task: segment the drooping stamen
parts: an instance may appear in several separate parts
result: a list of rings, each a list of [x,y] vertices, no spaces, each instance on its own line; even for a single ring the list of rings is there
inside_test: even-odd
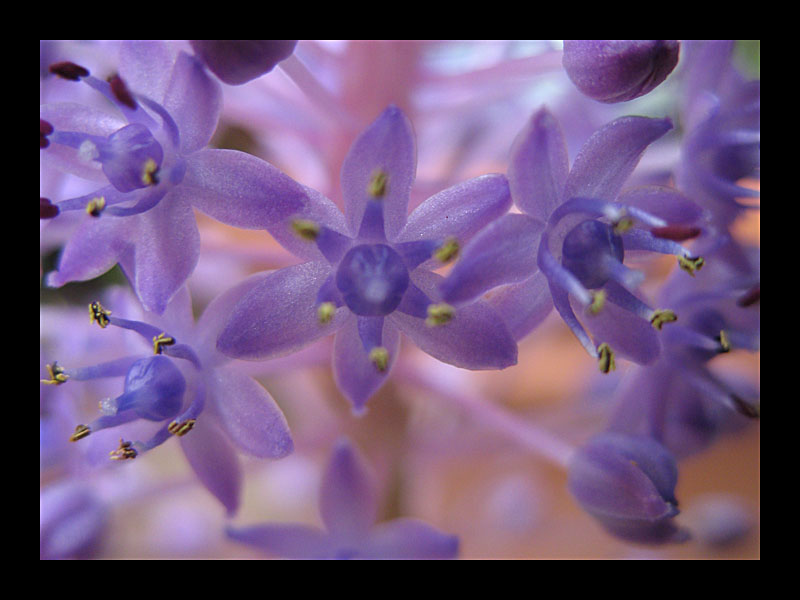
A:
[[[137,104],[127,86],[119,75],[113,75],[108,80],[112,92],[119,102],[133,110],[137,109]]]
[[[615,370],[615,359],[614,354],[609,345],[604,342],[597,347],[598,359],[598,366],[600,371],[605,374],[609,373],[611,371]]]
[[[760,301],[760,283],[753,287],[737,300],[737,306],[742,307],[748,307]]]
[[[74,433],[70,436],[69,441],[74,442],[89,436],[93,432],[89,426],[82,424],[76,426]]]
[[[427,317],[425,323],[430,327],[434,327],[444,325],[450,322],[455,316],[455,309],[452,305],[445,303],[439,303],[437,304],[432,304],[427,307]]]
[[[446,239],[444,243],[433,253],[433,257],[440,261],[442,263],[446,263],[454,259],[458,256],[460,249],[460,245],[456,238],[452,237]]]
[[[369,359],[379,372],[385,372],[388,366],[389,356],[388,351],[384,346],[379,346],[373,348],[369,353]]]
[[[323,325],[328,324],[332,320],[335,315],[336,311],[336,305],[332,302],[323,302],[318,306],[317,310],[317,314],[319,323]]]
[[[682,269],[694,277],[695,271],[699,271],[704,264],[704,259],[701,257],[688,257],[678,256],[678,263],[681,269]]]
[[[295,235],[307,241],[315,242],[319,234],[320,228],[319,224],[313,221],[302,219],[296,219],[291,222],[291,228]]]
[[[181,422],[176,421],[172,421],[168,426],[168,432],[176,436],[180,437],[186,434],[193,429],[197,419],[189,419]]]
[[[97,322],[100,327],[103,328],[107,327],[110,322],[109,316],[111,315],[111,311],[104,309],[99,302],[95,301],[90,304],[89,307],[90,323]]]
[[[372,174],[367,187],[367,193],[373,198],[380,198],[384,197],[387,191],[388,179],[388,174],[381,170],[377,170]]]
[[[85,68],[72,62],[66,61],[51,64],[49,68],[50,73],[54,74],[64,79],[74,81],[78,81],[82,78],[90,75],[90,71]]]
[[[69,379],[69,375],[65,374],[64,369],[55,362],[54,363],[45,365],[50,378],[47,380],[40,380],[41,383],[52,385],[59,385],[65,383]]]
[[[651,234],[656,237],[662,239],[666,239],[674,241],[683,241],[695,238],[702,233],[702,229],[695,226],[674,224],[661,227],[657,227],[650,230]]]
[[[650,320],[651,325],[658,330],[662,329],[663,324],[677,321],[678,317],[672,310],[666,309],[656,309],[653,313],[653,315]]]
[[[50,219],[54,218],[60,214],[60,210],[58,206],[54,205],[50,200],[46,198],[40,197],[40,219]]]
[[[152,337],[153,341],[154,355],[162,354],[164,346],[172,346],[176,344],[176,340],[174,338],[167,336],[165,332],[161,332],[156,336]]]
[[[40,149],[48,147],[50,143],[47,136],[53,133],[54,127],[47,121],[40,119]]]
[[[105,208],[106,204],[105,198],[101,196],[91,199],[86,206],[86,213],[91,216],[96,218],[100,216]]]
[[[129,441],[125,441],[124,439],[120,439],[119,448],[109,453],[110,459],[113,460],[130,460],[136,458],[138,455],[138,451],[133,447],[133,443]]]

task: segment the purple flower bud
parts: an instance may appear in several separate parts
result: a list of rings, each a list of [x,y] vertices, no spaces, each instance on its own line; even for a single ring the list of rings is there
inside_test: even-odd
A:
[[[568,476],[568,484],[570,491],[584,509],[601,523],[613,535],[631,541],[643,543],[660,543],[686,540],[686,533],[676,527],[672,520],[678,513],[674,491],[677,481],[677,467],[674,459],[667,449],[651,438],[605,432],[593,438],[577,452],[571,463]]]
[[[570,79],[582,93],[600,102],[613,103],[628,101],[647,94],[664,81],[677,64],[679,55],[679,43],[674,40],[564,40],[563,65]]]
[[[240,85],[252,80],[272,70],[277,63],[289,57],[294,50],[298,40],[190,40],[191,45],[197,55],[218,78],[229,85]]]

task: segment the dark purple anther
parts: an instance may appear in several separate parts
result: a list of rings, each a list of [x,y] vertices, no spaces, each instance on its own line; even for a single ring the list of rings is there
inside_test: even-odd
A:
[[[54,74],[65,79],[73,81],[78,81],[82,78],[90,75],[90,72],[84,67],[68,61],[54,63],[49,67],[49,71]]]

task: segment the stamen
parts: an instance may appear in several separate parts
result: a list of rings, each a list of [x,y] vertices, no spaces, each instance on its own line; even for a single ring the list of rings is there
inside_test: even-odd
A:
[[[40,197],[40,219],[51,219],[59,215],[60,211],[59,207],[53,204],[50,200],[46,198]]]
[[[614,354],[609,345],[604,342],[597,347],[598,357],[598,363],[599,369],[602,373],[606,374],[615,369],[615,361]]]
[[[316,222],[302,219],[297,219],[292,221],[291,226],[294,233],[299,237],[307,241],[315,241],[319,235],[320,227]]]
[[[656,309],[653,314],[650,320],[651,324],[655,329],[660,330],[662,329],[663,324],[677,321],[678,317],[672,310],[664,309]]]
[[[128,107],[134,110],[137,108],[137,104],[122,78],[118,75],[114,75],[108,79],[108,83],[110,84],[111,90],[118,101]]]
[[[592,302],[588,307],[588,311],[593,315],[598,314],[603,307],[605,303],[607,294],[604,290],[599,290],[592,293]]]
[[[69,441],[71,442],[75,442],[88,436],[91,434],[91,430],[89,426],[81,424],[76,427],[74,433],[70,436]]]
[[[438,248],[434,252],[432,256],[441,262],[446,263],[458,256],[460,249],[460,245],[456,238],[450,237]]]
[[[96,218],[100,216],[105,208],[106,202],[104,197],[100,196],[90,200],[86,207],[86,213],[91,216]]]
[[[742,296],[737,300],[737,306],[742,307],[748,307],[754,304],[760,300],[760,283],[749,290]]]
[[[694,238],[700,235],[702,232],[701,228],[695,226],[681,225],[667,225],[669,226],[651,228],[650,232],[654,237],[676,241],[683,241]]]
[[[692,276],[694,276],[695,271],[700,270],[704,264],[704,259],[701,257],[688,257],[678,256],[678,263],[681,268]]]
[[[64,369],[55,362],[54,363],[45,365],[50,379],[46,380],[40,380],[41,383],[52,385],[59,385],[65,383],[70,377],[64,373]]]
[[[385,372],[387,368],[389,359],[388,350],[384,347],[380,346],[372,349],[369,353],[369,359],[379,372]]]
[[[171,422],[168,427],[168,431],[172,434],[180,437],[186,434],[193,429],[197,419],[190,419],[181,422],[175,421]]]
[[[374,198],[382,198],[386,193],[388,181],[388,176],[385,172],[378,170],[371,177],[367,187],[367,193]]]
[[[109,454],[111,460],[128,460],[136,458],[138,455],[138,451],[133,447],[133,443],[129,441],[125,441],[124,439],[120,439],[120,444],[118,449],[111,452]]]
[[[333,318],[335,314],[336,310],[336,305],[331,302],[322,302],[318,307],[317,312],[319,323],[323,325],[329,323]]]
[[[96,301],[89,305],[90,323],[97,322],[100,327],[103,328],[107,327],[110,321],[109,316],[111,311],[104,309],[100,303]]]
[[[176,340],[173,338],[166,335],[165,332],[161,332],[161,333],[154,337],[153,336],[153,341],[154,355],[162,354],[164,346],[171,346],[176,344]]]
[[[725,330],[720,330],[719,335],[715,339],[719,342],[720,348],[722,353],[730,352],[731,346],[729,338]]]
[[[144,164],[141,180],[144,185],[149,186],[158,184],[159,182],[157,175],[158,171],[158,166],[155,160],[149,157]]]
[[[79,81],[81,78],[89,76],[90,72],[84,67],[68,61],[51,64],[49,68],[50,73],[54,74],[64,79],[75,81]]]
[[[751,418],[760,418],[760,409],[752,404],[744,400],[735,394],[731,394],[730,397],[734,404],[736,410],[745,416]]]
[[[47,136],[53,133],[54,129],[52,125],[48,122],[40,118],[40,148],[44,148],[48,147],[50,143]]]
[[[618,220],[613,224],[613,232],[618,235],[622,234],[633,228],[634,224],[634,220],[628,216],[624,216]]]
[[[430,327],[445,325],[453,319],[455,315],[455,311],[454,307],[446,303],[441,303],[437,304],[430,304],[427,308],[427,313],[426,324]]]

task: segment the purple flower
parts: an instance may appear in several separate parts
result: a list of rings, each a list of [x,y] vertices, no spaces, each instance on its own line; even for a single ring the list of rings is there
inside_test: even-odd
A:
[[[513,199],[524,214],[509,214],[495,221],[478,234],[467,247],[440,290],[445,301],[456,305],[473,299],[498,286],[506,285],[488,300],[503,316],[516,340],[523,338],[546,317],[553,305],[590,355],[597,358],[603,373],[614,368],[614,353],[647,365],[659,355],[658,329],[677,318],[671,310],[652,309],[635,292],[644,275],[623,264],[625,252],[633,250],[677,255],[681,267],[692,274],[704,263],[675,241],[699,235],[700,209],[676,190],[651,185],[619,193],[646,148],[673,127],[668,119],[622,117],[599,129],[584,145],[570,170],[563,134],[556,119],[544,108],[536,113],[514,143],[508,175]],[[582,321],[575,315],[575,307],[586,313]]]
[[[214,299],[195,327],[188,292],[183,287],[167,307],[163,315],[150,314],[147,322],[120,318],[96,302],[90,306],[91,319],[104,328],[110,325],[134,331],[147,341],[153,351],[149,356],[131,355],[94,366],[79,368],[64,368],[55,363],[48,365],[48,379],[41,382],[56,385],[77,381],[124,376],[124,392],[115,398],[107,398],[100,403],[100,416],[87,425],[78,425],[70,440],[77,441],[102,430],[133,424],[135,432],[148,434],[146,441],[120,439],[120,446],[109,454],[112,460],[134,459],[142,452],[155,448],[174,436],[179,438],[186,457],[202,483],[215,495],[231,514],[237,510],[242,477],[236,454],[236,449],[260,458],[280,458],[293,451],[293,444],[285,417],[268,392],[252,378],[241,374],[227,364],[230,360],[216,352],[215,341],[221,326],[234,303],[261,279],[254,277]]]
[[[674,458],[664,447],[650,438],[623,434],[605,433],[594,437],[577,451],[570,464],[568,476],[568,486],[571,493],[581,506],[612,534],[626,540],[642,543],[658,543],[686,541],[688,534],[676,526],[673,519],[679,512],[674,494],[678,473]]]
[[[102,538],[108,527],[109,509],[89,487],[77,482],[64,482],[49,486],[40,493],[40,559],[83,559],[93,557],[99,549]]]
[[[564,40],[563,65],[569,77],[578,89],[587,96],[601,102],[610,103],[629,101],[649,93],[664,81],[678,63],[680,44],[674,40]]]
[[[278,63],[292,55],[298,40],[190,40],[191,45],[196,54],[221,81],[231,85],[241,85],[271,71]]]
[[[298,199],[285,195],[278,201],[260,184],[273,168],[254,157],[235,151],[204,149],[215,130],[221,107],[221,89],[195,58],[164,42],[123,43],[120,59],[120,74],[107,82],[90,75],[87,69],[71,63],[58,63],[50,69],[62,77],[86,83],[104,96],[117,112],[108,112],[70,102],[40,106],[40,146],[45,164],[104,184],[93,193],[60,201],[40,200],[40,218],[55,218],[62,212],[80,210],[88,213],[63,250],[57,271],[48,275],[47,284],[57,287],[69,282],[92,279],[119,263],[146,309],[160,313],[196,267],[200,243],[193,207],[229,225],[247,228],[262,228],[300,206]]]
[[[330,201],[305,187],[307,204],[280,228],[269,229],[282,245],[308,262],[269,273],[233,310],[218,343],[219,350],[233,357],[258,360],[292,352],[317,339],[335,332],[333,367],[337,385],[359,413],[370,396],[384,383],[398,357],[400,332],[405,333],[425,352],[444,362],[468,369],[500,369],[517,363],[516,345],[499,314],[481,299],[457,309],[442,301],[437,289],[442,277],[431,271],[453,258],[461,246],[486,224],[507,211],[510,203],[508,184],[503,175],[485,175],[442,191],[421,204],[407,219],[408,199],[416,168],[416,150],[411,124],[400,110],[391,106],[354,142],[343,164],[341,176],[345,207],[344,216]],[[275,177],[275,187],[302,188],[298,184]]]
[[[274,523],[240,528],[228,527],[228,536],[235,540],[258,548],[270,554],[293,559],[448,559],[457,557],[459,544],[458,537],[445,534],[418,520],[402,518],[375,525],[378,506],[373,477],[362,456],[347,439],[342,439],[336,446],[324,474],[320,492],[320,513],[326,530],[301,524]]]

